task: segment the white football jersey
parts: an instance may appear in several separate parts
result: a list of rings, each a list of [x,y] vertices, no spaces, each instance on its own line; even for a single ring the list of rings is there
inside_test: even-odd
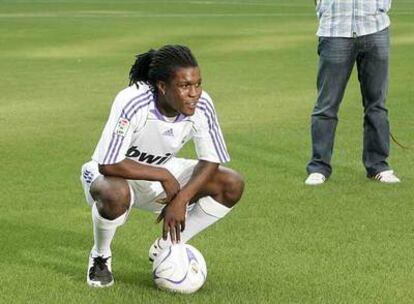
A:
[[[126,158],[142,163],[157,166],[162,166],[177,153],[191,138],[194,142],[198,159],[216,163],[224,163],[230,160],[210,95],[203,91],[193,116],[178,115],[173,122],[162,115],[156,107],[154,93],[148,85],[140,83],[138,87],[133,85],[121,91],[114,100],[109,117],[94,153],[92,159],[101,164],[115,164]]]

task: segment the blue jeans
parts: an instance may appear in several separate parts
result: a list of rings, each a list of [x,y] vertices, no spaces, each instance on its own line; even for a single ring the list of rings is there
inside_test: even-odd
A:
[[[373,176],[382,171],[390,169],[386,160],[389,155],[389,132],[388,112],[385,107],[388,85],[389,31],[386,29],[376,33],[355,38],[319,37],[318,53],[320,58],[317,82],[318,97],[311,116],[312,158],[307,167],[308,173],[320,172],[328,178],[332,172],[331,161],[336,127],[338,120],[337,114],[344,95],[345,88],[356,62],[364,112],[363,154],[362,159],[367,172],[367,176]]]

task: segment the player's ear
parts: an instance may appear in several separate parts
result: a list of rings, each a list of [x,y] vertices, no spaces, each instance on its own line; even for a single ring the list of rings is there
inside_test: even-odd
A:
[[[163,81],[157,81],[157,84],[156,84],[158,91],[161,95],[165,95],[166,94],[166,90],[167,86],[165,82]]]

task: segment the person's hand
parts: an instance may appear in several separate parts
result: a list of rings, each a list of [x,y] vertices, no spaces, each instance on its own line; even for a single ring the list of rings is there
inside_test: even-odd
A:
[[[164,179],[160,181],[166,195],[166,197],[163,203],[168,203],[172,200],[174,199],[174,198],[180,190],[180,185],[176,178],[168,171],[166,171],[166,174]]]
[[[165,206],[158,217],[157,220],[158,224],[161,220],[165,220],[163,222],[162,236],[165,241],[168,237],[168,233],[170,233],[171,240],[173,244],[177,242],[177,243],[181,241],[180,233],[184,231],[185,227],[186,210],[187,204],[179,199],[176,195],[176,198],[174,199]]]

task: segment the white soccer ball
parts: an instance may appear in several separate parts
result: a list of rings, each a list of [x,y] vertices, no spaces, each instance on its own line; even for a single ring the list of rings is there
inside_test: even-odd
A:
[[[158,288],[172,292],[189,294],[195,292],[202,287],[206,280],[207,274],[207,270],[206,263],[203,256],[197,249],[190,245],[186,244],[176,244],[162,251],[160,255],[153,261],[153,280]]]

